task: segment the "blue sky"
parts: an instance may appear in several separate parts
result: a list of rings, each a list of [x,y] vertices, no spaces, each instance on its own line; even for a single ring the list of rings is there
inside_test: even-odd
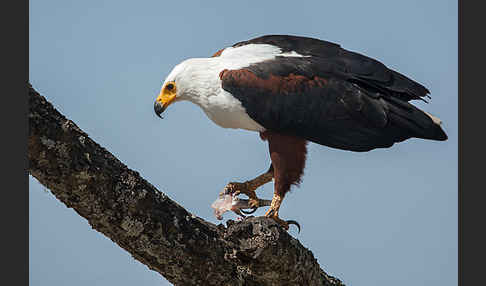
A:
[[[209,56],[223,47],[264,34],[290,34],[314,37],[338,43],[344,48],[371,56],[431,89],[432,103],[413,102],[419,107],[441,118],[450,140],[441,142],[412,139],[387,149],[361,153],[339,151],[311,143],[302,185],[287,196],[280,213],[281,217],[299,221],[303,228],[301,233],[289,231],[313,252],[324,270],[351,285],[457,285],[457,5],[456,1],[98,1],[30,0],[30,80],[34,87],[95,140],[173,199],[198,216],[217,224],[210,205],[227,182],[247,180],[266,170],[270,163],[266,145],[254,132],[223,129],[213,124],[199,108],[189,103],[176,103],[169,108],[163,121],[154,116],[153,103],[163,81],[174,65],[187,58]],[[30,285],[156,285],[166,280],[136,260],[101,234],[92,229],[87,221],[65,206],[31,176],[29,210],[29,249]],[[264,198],[271,198],[273,190],[270,183],[257,193]],[[225,219],[236,217],[225,214]]]

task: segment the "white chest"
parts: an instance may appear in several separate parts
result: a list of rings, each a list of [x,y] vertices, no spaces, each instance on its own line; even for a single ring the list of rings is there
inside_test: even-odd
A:
[[[229,93],[222,89],[217,94],[207,98],[207,102],[200,104],[201,107],[208,117],[216,124],[224,128],[228,128],[243,129],[253,131],[262,132],[266,129],[249,117],[240,101],[235,98]]]

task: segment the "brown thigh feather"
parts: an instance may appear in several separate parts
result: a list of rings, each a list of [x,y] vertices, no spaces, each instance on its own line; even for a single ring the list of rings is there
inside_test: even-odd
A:
[[[271,131],[266,131],[261,133],[260,134],[261,138],[268,141],[270,156],[274,171],[274,193],[283,197],[290,189],[291,185],[298,185],[301,181],[305,164],[307,149],[306,147],[307,141],[301,138],[282,134]]]

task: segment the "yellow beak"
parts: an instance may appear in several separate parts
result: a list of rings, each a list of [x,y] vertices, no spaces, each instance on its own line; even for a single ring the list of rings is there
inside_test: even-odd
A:
[[[154,110],[157,116],[161,118],[162,118],[161,115],[168,106],[173,102],[176,97],[176,93],[170,91],[166,89],[163,89],[160,93],[156,100],[154,104]]]

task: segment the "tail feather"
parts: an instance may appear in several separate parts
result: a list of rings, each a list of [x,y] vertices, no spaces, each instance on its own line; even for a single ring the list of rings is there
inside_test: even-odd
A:
[[[388,106],[389,110],[389,115],[392,125],[396,126],[403,131],[403,129],[410,131],[409,137],[414,137],[418,138],[443,141],[449,138],[441,127],[442,120],[426,112],[421,110],[407,102],[400,101],[400,104],[394,104],[394,102],[390,102]]]

